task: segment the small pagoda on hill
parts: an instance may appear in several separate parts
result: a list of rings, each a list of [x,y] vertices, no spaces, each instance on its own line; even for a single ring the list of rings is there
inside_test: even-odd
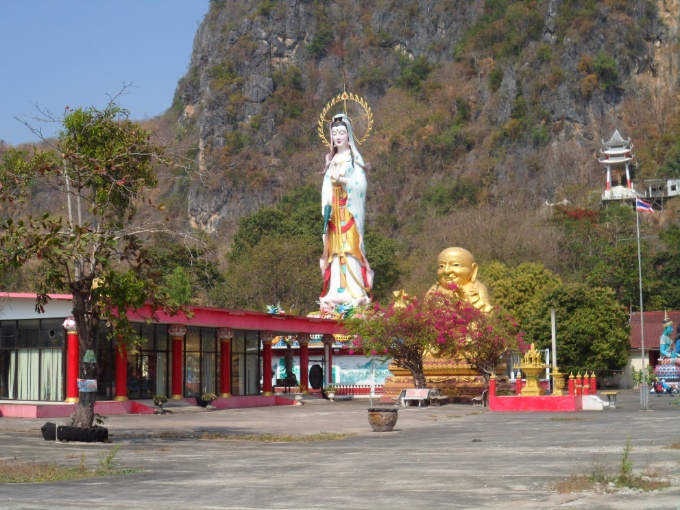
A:
[[[632,184],[630,172],[630,164],[634,157],[632,152],[633,146],[630,139],[624,139],[617,129],[607,142],[603,141],[604,149],[600,149],[602,156],[598,161],[605,166],[607,171],[606,182],[606,187],[602,197],[602,201],[635,199],[637,196]],[[614,173],[614,182],[611,180]]]

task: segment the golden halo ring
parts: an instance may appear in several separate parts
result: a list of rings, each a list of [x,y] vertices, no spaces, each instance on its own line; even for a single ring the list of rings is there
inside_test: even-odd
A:
[[[353,124],[355,120],[365,116],[367,117],[367,125],[366,130],[361,138],[358,137],[355,130],[352,130],[356,145],[360,145],[365,142],[368,138],[372,129],[373,117],[371,109],[367,102],[360,96],[345,91],[329,101],[319,116],[318,125],[318,134],[326,146],[331,147],[330,141],[327,137],[327,131],[326,126],[332,119],[326,117],[331,108],[342,101],[343,103],[343,110],[346,114],[347,108],[347,101],[351,101],[357,104],[363,109],[364,113],[350,120]]]

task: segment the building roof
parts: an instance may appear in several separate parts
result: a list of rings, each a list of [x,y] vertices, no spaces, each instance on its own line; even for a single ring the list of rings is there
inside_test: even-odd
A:
[[[659,339],[662,333],[663,329],[662,323],[666,313],[673,322],[674,327],[673,340],[675,337],[675,329],[680,322],[680,311],[651,311],[649,312],[644,312],[644,319],[643,323],[644,329],[645,349],[659,349]],[[641,329],[640,312],[631,313],[631,349],[641,349]]]
[[[128,310],[127,317],[134,322],[141,322],[148,319],[163,324],[179,324],[189,326],[212,327],[228,327],[234,329],[272,331],[278,334],[294,334],[298,333],[321,334],[345,334],[338,321],[330,319],[273,314],[252,311],[223,309],[198,306],[187,306],[194,316],[188,317],[182,313],[173,316],[158,309],[154,314],[148,305],[136,310]],[[5,298],[12,305],[13,313],[9,314],[9,310],[4,311],[0,319],[26,319],[45,318],[55,316],[64,317],[70,314],[71,307],[68,302],[72,300],[72,296],[64,294],[50,294],[51,299],[61,303],[59,307],[45,305],[46,314],[38,314],[34,309],[36,293],[1,293],[0,299]]]
[[[615,131],[607,143],[602,139],[602,143],[606,148],[621,147],[630,147],[630,138],[624,139],[620,134],[618,130]]]

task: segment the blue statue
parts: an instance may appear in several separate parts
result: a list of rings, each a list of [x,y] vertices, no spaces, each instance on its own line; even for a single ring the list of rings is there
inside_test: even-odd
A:
[[[680,355],[680,324],[678,324],[676,332],[675,344],[675,348],[674,352],[676,356]]]
[[[667,316],[662,324],[664,329],[661,336],[659,341],[660,345],[660,350],[661,358],[669,358],[673,359],[678,357],[678,351],[677,346],[678,342],[676,337],[676,348],[674,351],[672,348],[672,342],[671,337],[673,330],[673,323]],[[679,328],[680,331],[680,325]]]

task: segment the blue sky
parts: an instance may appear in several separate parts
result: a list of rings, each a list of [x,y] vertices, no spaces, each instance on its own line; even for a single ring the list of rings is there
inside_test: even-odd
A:
[[[114,96],[122,90],[124,84],[133,84],[116,102],[130,112],[130,118],[137,120],[155,117],[170,107],[178,80],[186,73],[191,57],[194,36],[209,7],[209,0],[1,0],[0,5],[0,41],[2,69],[0,76],[0,139],[12,145],[39,140],[28,128],[14,118],[22,118],[48,135],[57,134],[59,124],[44,124],[32,119],[38,115],[35,104],[61,118],[65,107],[105,107],[109,95]]]

